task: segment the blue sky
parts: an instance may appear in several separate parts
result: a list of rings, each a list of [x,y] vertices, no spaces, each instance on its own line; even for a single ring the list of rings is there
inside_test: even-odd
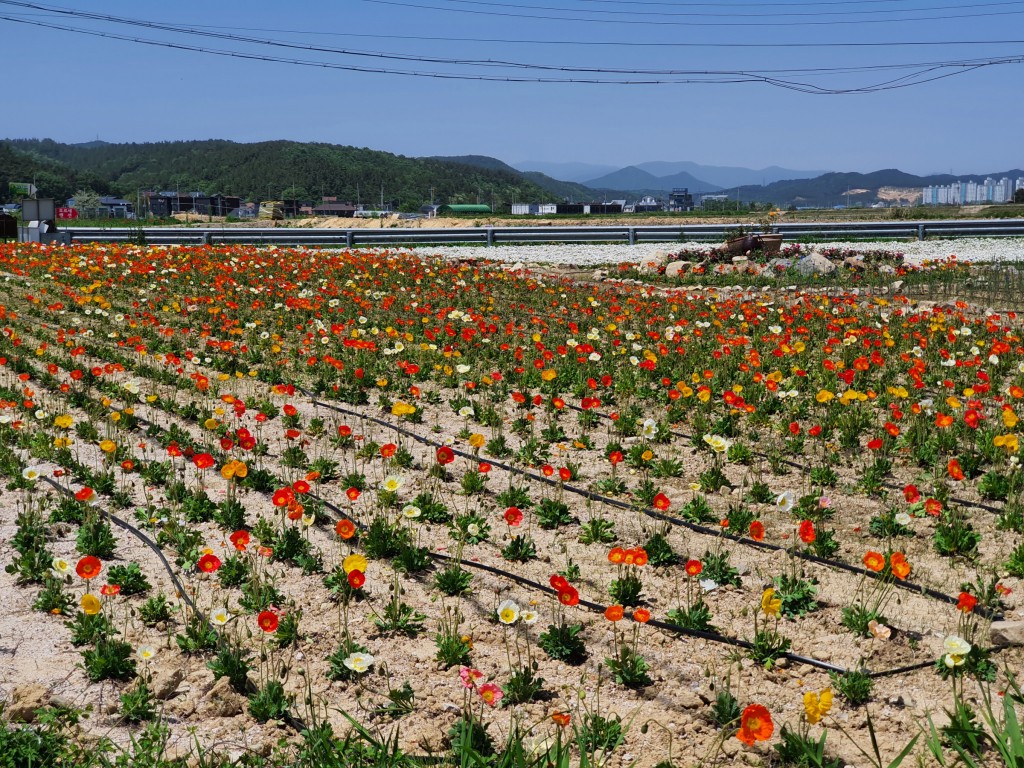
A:
[[[653,160],[690,160],[704,164],[867,171],[895,167],[911,172],[987,173],[1023,166],[1024,102],[1020,95],[1024,64],[991,66],[902,89],[839,95],[813,95],[758,82],[643,85],[472,81],[336,70],[219,56],[79,34],[0,19],[0,64],[17,94],[0,117],[0,137],[50,137],[62,141],[142,141],[217,138],[251,141],[282,138],[364,146],[409,155],[487,154],[505,160],[579,161],[619,166]],[[607,69],[765,72],[788,81],[830,88],[856,88],[904,76],[914,70],[875,70],[829,75],[781,70],[915,64],[1024,56],[1024,43],[901,46],[906,42],[1024,40],[1024,0],[830,0],[768,4],[730,0],[526,0],[515,4],[491,0],[360,0],[221,3],[179,0],[173,4],[65,1],[35,4],[301,45],[428,58],[490,60],[601,70],[591,73],[434,63],[311,51],[175,33],[0,3],[0,16],[186,45],[363,67],[495,76],[622,79]],[[717,47],[724,43],[775,47]],[[672,73],[640,79],[678,79]],[[842,46],[851,43],[887,43],[881,46]]]

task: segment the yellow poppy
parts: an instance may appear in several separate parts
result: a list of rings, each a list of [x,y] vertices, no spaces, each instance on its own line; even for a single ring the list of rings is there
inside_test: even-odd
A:
[[[109,440],[102,440],[99,444],[99,448],[105,453],[113,453],[116,449],[116,445],[113,441]]]
[[[809,691],[804,694],[803,701],[808,724],[816,724],[830,711],[833,700],[832,692],[830,688],[826,688],[819,694]]]
[[[767,616],[776,617],[780,616],[782,599],[775,597],[775,590],[772,588],[768,588],[763,593],[761,601],[761,609]]]
[[[101,609],[101,604],[99,599],[94,594],[88,593],[83,595],[80,602],[82,611],[87,615],[95,615],[99,613]]]
[[[346,574],[350,573],[355,570],[365,573],[367,566],[367,560],[362,554],[351,554],[344,559],[343,564],[343,568]]]

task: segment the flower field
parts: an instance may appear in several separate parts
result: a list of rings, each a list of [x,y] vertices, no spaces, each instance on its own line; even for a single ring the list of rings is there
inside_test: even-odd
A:
[[[912,298],[821,289],[736,291],[573,281],[550,274],[397,252],[80,245],[66,249],[0,244],[0,468],[5,480],[0,549],[9,608],[0,619],[0,679],[7,698],[0,753],[27,757],[13,765],[394,766],[416,765],[591,766],[777,765],[1024,764],[1019,723],[1024,539],[1019,420],[1024,413],[1024,341],[1017,313],[988,314],[962,301],[921,305]]]

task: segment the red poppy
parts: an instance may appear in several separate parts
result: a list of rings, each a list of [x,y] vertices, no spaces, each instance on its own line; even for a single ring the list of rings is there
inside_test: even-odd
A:
[[[668,509],[671,503],[668,497],[663,493],[659,493],[653,498],[652,506],[659,511],[664,511]]]
[[[925,501],[925,511],[929,516],[938,517],[940,516],[942,509],[942,503],[936,499],[930,498]]]
[[[349,585],[353,589],[361,589],[364,585],[366,581],[365,575],[361,570],[354,569],[348,573],[347,577]]]
[[[805,520],[800,523],[799,530],[799,536],[802,541],[807,544],[813,543],[816,539],[816,534],[813,521],[809,520]]]
[[[756,520],[750,524],[749,535],[752,539],[759,542],[763,540],[765,535],[765,529],[763,524],[760,521]]]
[[[505,521],[509,526],[516,527],[520,525],[524,517],[522,511],[518,508],[513,506],[507,509],[504,514]]]
[[[571,472],[567,467],[563,467],[559,469],[559,476],[561,481],[566,482],[571,479]]]
[[[800,434],[801,428],[798,422],[794,421],[788,425],[789,432],[793,435],[796,436]]]
[[[641,608],[637,608],[633,614],[633,620],[639,623],[647,623],[651,617],[650,613],[647,609]]]
[[[579,597],[578,590],[571,586],[559,591],[558,596],[559,601],[562,605],[571,606],[576,606],[579,602]]]
[[[454,461],[455,456],[453,450],[447,446],[439,446],[436,451],[436,459],[438,464],[442,466],[446,465]]]
[[[207,469],[211,467],[216,463],[212,455],[204,452],[196,454],[192,459],[195,466],[199,469]]]
[[[492,466],[489,462],[481,461],[478,466],[478,471],[482,474],[486,474],[490,472],[492,468]]]
[[[560,727],[567,727],[571,721],[571,715],[567,713],[555,712],[550,716],[553,722]]]
[[[345,540],[351,539],[355,532],[355,528],[354,524],[351,520],[343,518],[336,523],[335,529],[338,536]]]
[[[287,507],[294,499],[294,492],[291,487],[287,487],[276,490],[272,497],[272,502],[275,507]]]
[[[881,438],[875,438],[868,442],[867,446],[870,450],[875,451],[879,450],[883,447],[883,442]]]
[[[621,451],[614,451],[609,455],[609,459],[610,463],[614,466],[623,461],[624,457]]]
[[[549,582],[552,588],[561,591],[569,588],[571,586],[566,578],[558,574],[554,574],[550,577]]]
[[[297,480],[292,484],[292,488],[295,493],[304,494],[309,493],[310,489],[309,483],[304,480]]]
[[[542,474],[546,477],[551,477],[554,473],[554,468],[550,464],[546,464],[541,467]]]
[[[626,558],[626,551],[620,547],[616,547],[609,551],[608,558],[609,562],[616,564],[620,564],[624,562]]]
[[[121,586],[116,584],[106,584],[101,587],[100,591],[102,595],[107,596],[115,596],[121,592]]]
[[[394,456],[397,450],[397,446],[393,443],[388,443],[380,447],[380,452],[382,457],[386,459]]]
[[[294,405],[290,404],[285,404],[283,407],[283,411],[286,416],[291,417],[296,416],[298,412]]]
[[[950,478],[956,481],[960,481],[964,479],[964,473],[958,460],[954,458],[955,459],[950,459],[947,465],[947,471]]]
[[[242,530],[237,530],[228,538],[237,551],[245,551],[250,541],[250,535],[248,531]]]
[[[972,612],[978,603],[978,599],[967,592],[960,592],[956,608],[964,613],[968,613]]]
[[[354,501],[358,499],[361,493],[359,489],[354,487],[351,487],[346,490],[346,496],[350,501]]]
[[[76,572],[81,579],[90,580],[99,575],[102,569],[102,565],[100,560],[94,556],[85,556],[80,560],[76,566]]]
[[[702,563],[698,560],[694,559],[687,560],[685,567],[685,571],[688,576],[692,577],[699,576],[703,569]]]
[[[212,554],[204,554],[199,560],[197,565],[199,569],[205,573],[212,573],[218,570],[221,566],[221,562],[218,557]]]
[[[279,620],[277,614],[268,610],[260,612],[257,619],[260,629],[267,633],[275,632],[279,624]]]
[[[909,484],[904,487],[903,491],[905,499],[907,502],[912,504],[917,502],[922,498],[918,488],[914,484]]]
[[[338,435],[343,438],[351,436],[352,430],[350,426],[344,425],[340,425],[337,429]]]
[[[81,502],[86,502],[93,498],[95,492],[90,487],[86,486],[81,489],[75,493],[75,499]]]

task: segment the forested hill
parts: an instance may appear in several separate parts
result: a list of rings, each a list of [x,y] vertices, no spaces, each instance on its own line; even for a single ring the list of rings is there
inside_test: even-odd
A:
[[[99,192],[112,192],[133,199],[140,189],[171,190],[237,195],[249,199],[318,199],[325,195],[373,205],[383,199],[410,211],[427,202],[507,204],[514,199],[552,201],[557,198],[516,173],[430,158],[410,158],[385,152],[340,145],[283,141],[240,143],[222,140],[119,144],[91,142],[87,145],[64,144],[50,140],[0,140],[0,148],[19,161],[18,172],[36,165],[66,179],[48,179],[46,184],[38,184],[42,196],[67,197],[85,179]],[[31,178],[10,178],[16,181],[31,181]]]

